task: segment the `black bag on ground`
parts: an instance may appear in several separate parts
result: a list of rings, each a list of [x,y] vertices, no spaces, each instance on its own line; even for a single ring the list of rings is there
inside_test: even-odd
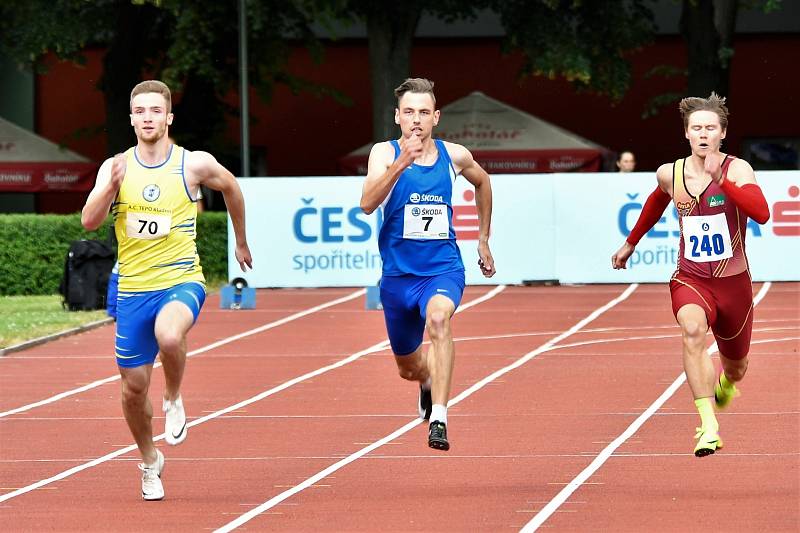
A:
[[[65,261],[64,274],[59,290],[63,297],[63,306],[70,311],[104,309],[106,305],[106,297],[108,280],[115,262],[115,252],[108,243],[96,240],[80,240],[72,242]]]

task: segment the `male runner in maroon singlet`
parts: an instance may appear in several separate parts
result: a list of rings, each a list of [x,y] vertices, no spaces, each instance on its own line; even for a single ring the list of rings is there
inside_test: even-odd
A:
[[[701,427],[697,429],[694,454],[700,458],[713,453],[723,445],[713,407],[725,408],[738,392],[734,384],[743,378],[747,369],[753,317],[752,288],[744,244],[748,217],[763,225],[769,218],[769,209],[751,166],[745,161],[720,152],[720,145],[726,134],[729,116],[724,98],[712,93],[709,98],[685,97],[679,106],[691,152],[691,156],[660,166],[657,172],[658,185],[648,198],[637,222],[626,241],[611,258],[614,269],[624,268],[637,243],[660,219],[672,199],[679,215],[681,236],[677,269],[670,281],[672,308],[682,332],[684,369],[701,419]],[[714,367],[706,350],[705,339],[710,326],[718,345],[722,370],[716,380]]]

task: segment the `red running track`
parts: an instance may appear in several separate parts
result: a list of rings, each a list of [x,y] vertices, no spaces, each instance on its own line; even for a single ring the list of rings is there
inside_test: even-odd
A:
[[[719,418],[726,448],[702,460],[691,455],[696,415],[687,385],[681,385],[680,337],[670,312],[666,286],[510,287],[492,294],[489,287],[468,287],[463,310],[454,320],[457,354],[448,429],[452,447],[448,454],[427,448],[425,427],[416,418],[416,386],[399,379],[386,344],[381,312],[363,310],[363,296],[350,289],[260,291],[257,311],[222,311],[212,296],[190,336],[190,352],[183,392],[191,427],[187,441],[176,448],[157,441],[167,459],[163,479],[167,496],[163,502],[143,502],[139,495],[139,460],[120,412],[118,379],[112,354],[113,326],[107,326],[0,358],[0,520],[4,531],[192,531],[234,528],[251,531],[505,531],[538,528],[557,531],[705,531],[711,526],[730,531],[797,531],[800,527],[800,364],[800,283],[774,283],[756,308],[751,365],[740,396]],[[157,409],[163,386],[161,370],[155,370],[151,396]],[[156,412],[155,429],[163,430],[163,418]],[[85,390],[55,397],[94,382]]]

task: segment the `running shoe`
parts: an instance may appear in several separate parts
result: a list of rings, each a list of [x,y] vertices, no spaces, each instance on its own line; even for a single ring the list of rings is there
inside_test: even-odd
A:
[[[721,383],[722,374],[721,373],[716,383],[714,393],[716,406],[720,409],[723,409],[727,407],[735,397],[739,395],[739,392],[736,386],[732,384],[728,387],[724,387]]]
[[[432,401],[431,390],[427,389],[420,385],[420,390],[419,394],[418,407],[420,418],[425,420],[429,420],[432,410]]]
[[[142,463],[138,465],[142,472],[142,483],[141,490],[143,499],[149,501],[160,500],[164,498],[164,489],[160,477],[165,465],[165,460],[161,451],[157,450],[157,459],[155,464],[149,466]]]
[[[721,449],[723,446],[723,442],[719,435],[717,430],[701,428],[696,428],[695,438],[698,440],[694,450],[694,455],[697,457],[702,457],[713,454],[717,449]]]
[[[449,450],[450,446],[447,437],[446,424],[440,421],[435,421],[430,423],[429,428],[428,444],[430,448],[446,451]]]
[[[165,414],[165,441],[170,445],[175,445],[179,444],[185,440],[187,435],[187,423],[181,395],[174,401],[163,400],[162,409]]]

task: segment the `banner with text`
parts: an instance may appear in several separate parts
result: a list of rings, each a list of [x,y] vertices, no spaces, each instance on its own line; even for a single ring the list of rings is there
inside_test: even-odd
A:
[[[611,258],[633,226],[647,197],[656,185],[653,173],[609,173],[571,174],[492,175],[493,211],[490,245],[498,272],[492,279],[483,278],[477,265],[478,218],[474,190],[462,176],[455,182],[453,196],[453,223],[466,268],[467,284],[515,284],[538,280],[557,280],[563,283],[625,282],[656,282],[668,280],[676,264],[678,244],[678,223],[674,208],[669,207],[659,223],[640,241],[624,272],[611,269]],[[243,276],[252,287],[366,286],[377,283],[382,268],[377,242],[381,219],[381,210],[366,216],[359,207],[363,177],[312,177],[304,178],[250,178],[238,180],[245,198],[248,242],[254,259],[254,270],[242,275],[233,255],[233,231],[229,221],[229,276]],[[746,245],[753,276],[756,280],[800,280],[800,171],[776,171],[756,173],[770,206],[771,220],[763,226],[749,221]]]

